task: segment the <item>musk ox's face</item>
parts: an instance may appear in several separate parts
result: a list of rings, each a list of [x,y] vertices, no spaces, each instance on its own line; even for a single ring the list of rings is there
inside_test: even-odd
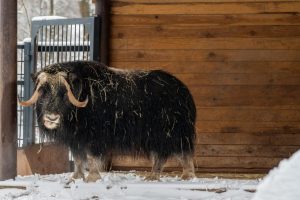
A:
[[[47,129],[52,130],[58,128],[61,124],[63,119],[63,115],[68,114],[75,107],[85,107],[88,102],[88,98],[84,101],[78,101],[76,97],[75,97],[67,80],[67,73],[59,72],[55,74],[50,74],[42,72],[37,75],[36,81],[36,88],[34,93],[31,98],[27,101],[23,102],[18,102],[23,106],[29,106],[36,103],[38,118],[39,123],[43,125]]]

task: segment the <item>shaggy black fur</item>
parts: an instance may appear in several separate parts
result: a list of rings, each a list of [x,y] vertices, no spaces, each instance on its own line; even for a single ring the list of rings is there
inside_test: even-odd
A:
[[[84,108],[77,108],[68,101],[64,85],[55,86],[57,91],[56,95],[49,93],[51,86],[47,83],[40,88],[41,94],[36,104],[37,117],[39,126],[42,134],[47,137],[64,144],[70,147],[73,153],[79,154],[85,152],[89,152],[96,156],[105,155],[113,150],[122,153],[140,152],[149,155],[156,152],[159,157],[167,158],[176,154],[188,153],[192,154],[194,150],[193,144],[195,137],[195,123],[196,111],[193,99],[187,87],[180,81],[168,73],[160,70],[146,71],[124,71],[114,70],[96,62],[75,61],[50,65],[41,71],[51,74],[59,72],[66,72],[68,75],[67,79],[75,96],[82,101],[88,96],[89,100],[88,105]],[[43,124],[42,114],[50,112],[60,114],[63,118],[59,127],[54,130],[48,130]],[[39,72],[34,77],[38,77]]]

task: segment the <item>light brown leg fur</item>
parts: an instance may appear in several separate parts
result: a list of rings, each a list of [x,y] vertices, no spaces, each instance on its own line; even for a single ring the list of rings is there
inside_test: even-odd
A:
[[[166,163],[167,159],[165,158],[161,158],[155,154],[153,154],[152,157],[153,163],[152,170],[150,175],[146,176],[145,180],[151,181],[152,180],[159,180],[160,178],[160,173],[162,172],[164,164]]]
[[[112,166],[112,153],[109,153],[105,154],[105,155],[101,157],[101,164],[99,170],[101,172],[107,172],[111,170]]]
[[[177,157],[181,164],[183,168],[183,172],[181,178],[183,180],[188,180],[193,178],[196,177],[195,174],[193,159],[193,156],[189,154],[181,154],[183,155],[178,155]]]
[[[103,165],[103,163],[100,157],[96,157],[89,154],[87,154],[87,160],[89,171],[89,173],[85,180],[85,182],[95,182],[100,179],[101,179],[100,172],[101,169],[103,169],[102,163]]]
[[[79,157],[81,156],[75,156],[74,154],[74,158],[75,170],[71,178],[72,179],[78,179],[83,178],[84,180],[83,166],[84,168],[84,161]]]

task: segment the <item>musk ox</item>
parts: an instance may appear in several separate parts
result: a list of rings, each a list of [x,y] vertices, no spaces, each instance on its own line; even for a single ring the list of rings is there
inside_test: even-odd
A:
[[[72,178],[84,178],[83,169],[83,163],[87,161],[89,173],[85,180],[91,182],[101,178],[99,172],[110,153],[117,154],[140,152],[153,160],[152,172],[147,178],[148,180],[159,179],[160,174],[167,159],[174,156],[181,162],[183,169],[182,179],[194,178],[194,168],[193,159],[195,132],[195,123],[196,111],[193,99],[187,87],[175,77],[166,72],[159,70],[144,71],[115,69],[96,62],[82,61],[75,61],[49,65],[33,76],[33,80],[36,84],[34,93],[30,99],[19,103],[23,106],[29,106],[35,104],[38,124],[42,135],[68,146],[73,154],[75,161],[75,171]]]

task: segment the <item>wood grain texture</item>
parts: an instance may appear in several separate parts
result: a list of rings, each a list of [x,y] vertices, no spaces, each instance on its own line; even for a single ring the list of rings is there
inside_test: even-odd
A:
[[[225,133],[254,133],[264,134],[268,136],[271,134],[275,135],[282,134],[280,135],[289,134],[299,134],[300,132],[300,124],[297,122],[252,122],[238,121],[234,122],[230,121],[197,121],[196,126],[197,124],[197,129],[196,129],[198,133],[208,134],[209,133]],[[201,113],[197,114],[201,115]]]
[[[267,107],[252,109],[254,108],[233,107],[201,107],[196,109],[198,114],[196,119],[199,121],[236,121],[259,122],[278,122],[276,121],[285,122],[300,122],[300,110],[290,109],[271,109]]]
[[[200,15],[207,14],[246,14],[269,13],[298,13],[300,9],[300,2],[241,2],[237,3],[233,2],[232,3],[228,2],[223,3],[223,2],[216,3],[212,2],[183,2],[179,4],[177,3],[163,3],[158,4],[152,3],[144,3],[116,2],[112,2],[112,14],[134,15],[137,14],[177,14],[175,15],[188,14]]]
[[[201,15],[201,17],[198,15],[111,15],[111,22],[112,26],[122,26],[157,25],[165,25],[188,26],[209,26],[240,25],[300,25],[300,15],[293,13],[294,14],[289,13],[281,14],[252,14],[236,15],[232,14],[224,15]]]
[[[18,156],[17,165],[17,174],[22,176],[26,175],[39,174],[43,175],[45,174],[64,173],[69,172],[70,168],[69,157],[69,152],[67,148],[63,146],[55,144],[45,144],[40,151],[41,146],[37,144],[18,149],[17,156]]]
[[[199,87],[207,85],[300,85],[300,74],[290,74],[286,73],[280,74],[282,73],[273,74],[269,73],[264,74],[260,73],[254,74],[245,73],[238,74],[240,73],[220,73],[216,74],[208,73],[196,73],[192,74],[173,74],[178,78],[189,86],[191,87],[195,86],[199,86]]]
[[[163,0],[165,1],[157,0],[110,0],[113,2],[119,2],[136,3],[153,3],[157,4],[174,3],[200,3],[207,2],[211,3],[212,2],[216,3],[233,2],[237,3],[252,2],[297,2],[297,0]],[[94,1],[96,0],[92,0]]]
[[[288,157],[290,156],[299,149],[300,149],[300,145],[298,146],[282,146],[260,145],[222,145],[202,144],[200,145],[196,145],[195,157],[234,157],[238,156],[243,157],[268,157],[272,158],[276,157],[281,158]]]
[[[219,62],[242,61],[300,61],[300,50],[176,50],[137,50],[116,50],[112,49],[111,52],[111,62],[118,61],[149,61],[147,62],[156,61],[213,61]]]
[[[230,133],[220,133],[222,132],[214,133],[202,133],[202,132],[197,134],[197,144],[214,145],[243,145],[241,144],[248,145],[261,145],[270,146],[274,145],[279,146],[297,146],[297,148],[300,144],[300,134],[276,134],[276,132],[273,133],[272,131],[267,132],[261,131],[263,132],[249,133],[236,132]]]
[[[173,74],[188,86],[194,98],[197,107],[195,165],[198,172],[266,172],[277,164],[282,159],[287,157],[300,148],[300,45],[300,34],[299,1],[279,0],[161,0],[113,0],[111,16],[112,27],[110,47],[111,51],[110,65],[117,68],[136,69],[163,69]],[[150,161],[142,158],[136,160],[127,157],[115,158],[113,168],[118,169],[136,169],[149,170],[151,166]],[[179,163],[175,160],[170,160],[165,170],[181,170]]]
[[[300,74],[300,62],[288,62],[290,61],[283,62],[261,61],[253,61],[249,62],[245,61],[237,62],[234,61],[230,62],[218,62],[180,61],[156,61],[154,60],[150,62],[136,61],[114,61],[110,63],[110,66],[118,68],[147,70],[162,69],[174,74],[195,74],[199,73],[218,74],[228,73],[235,74],[233,73],[244,74],[278,74],[287,75],[291,74],[295,75]]]
[[[300,37],[298,38],[253,38],[222,38],[214,39],[216,38],[193,39],[189,38],[181,39],[180,38],[174,39],[164,38],[166,39],[115,39],[111,40],[111,49],[156,49],[158,50],[163,49],[167,50],[172,49],[184,49],[188,50],[197,49],[218,49],[239,50],[250,49],[259,50],[263,49],[278,50],[300,49]]]
[[[17,33],[17,1],[15,0],[7,1],[1,0],[0,7],[0,24],[1,28],[0,35],[0,111],[0,160],[0,180],[15,178],[16,174],[16,150],[17,146],[16,144],[17,132],[17,114],[16,110],[17,104]]]
[[[268,169],[273,166],[277,165],[282,158],[257,157],[216,157],[195,157],[194,162],[196,168],[200,167],[201,168],[243,168],[247,169],[256,168],[263,168]],[[121,157],[115,157],[112,162],[114,167],[124,166],[141,167],[151,167],[151,161],[142,157],[135,157],[135,158],[123,156]],[[171,167],[175,167],[180,170],[181,168],[179,163],[176,159],[170,159],[166,164],[165,168]],[[217,158],[218,162],[215,162]]]
[[[152,25],[118,26],[114,26],[112,30],[111,37],[113,39],[117,38],[120,39],[144,39],[145,37],[149,39],[156,39],[161,40],[167,38],[182,38],[186,39],[211,38],[279,38],[284,37],[289,38],[296,37],[300,37],[300,26],[286,25],[272,25],[268,26],[260,25],[252,25],[226,26],[222,25],[216,26],[179,26],[166,24],[164,25]]]

